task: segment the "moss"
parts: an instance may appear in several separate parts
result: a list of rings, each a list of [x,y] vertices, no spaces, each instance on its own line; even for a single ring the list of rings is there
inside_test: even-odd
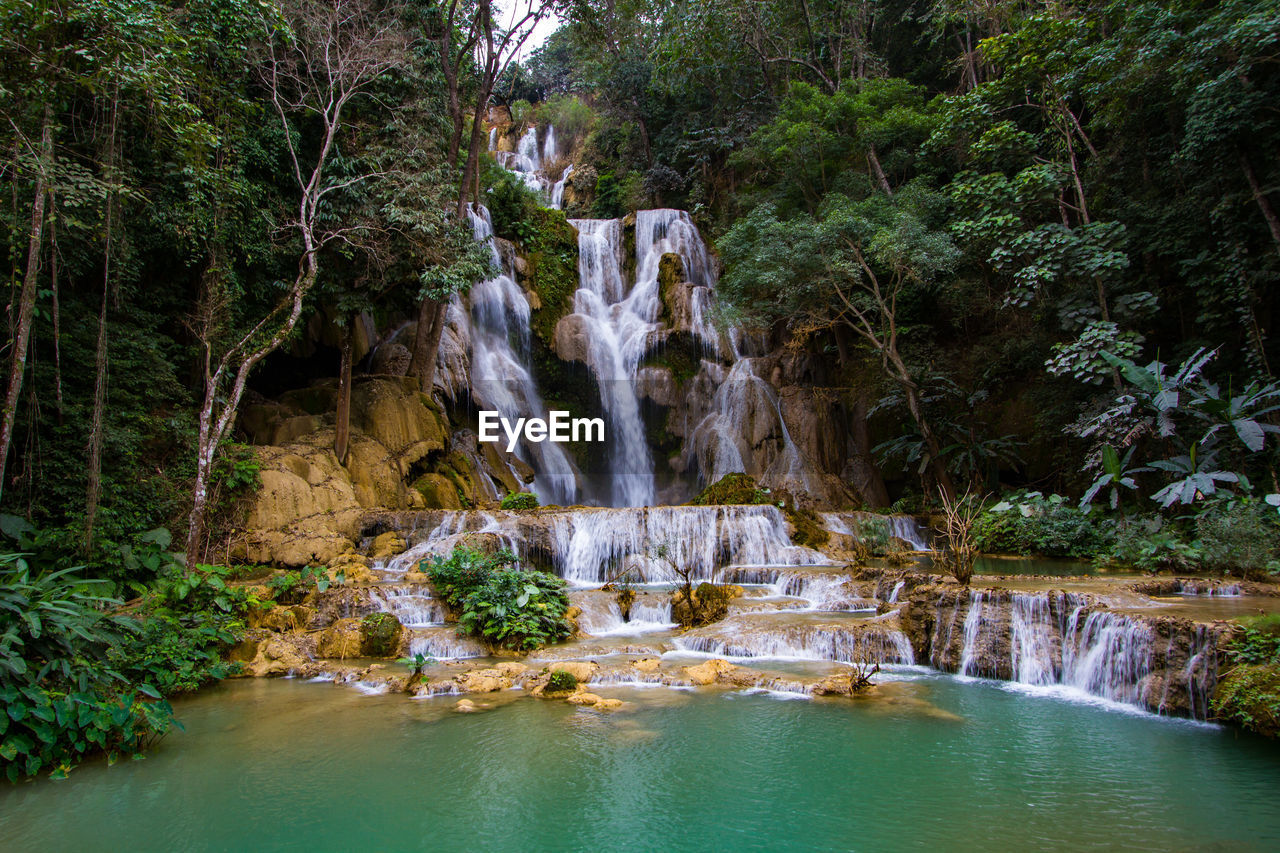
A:
[[[530,289],[537,294],[539,305],[532,313],[531,323],[534,333],[548,346],[552,342],[556,325],[561,318],[570,312],[574,294],[578,288],[578,253],[577,232],[569,223],[563,211],[538,208],[528,218],[529,227],[519,244],[528,266],[527,279]]]
[[[674,253],[666,253],[660,258],[658,277],[661,311],[659,318],[664,324],[673,325],[671,305],[672,307],[675,288],[686,279],[683,264],[679,255]]]
[[[678,383],[684,383],[696,375],[701,365],[702,351],[700,344],[692,335],[682,332],[672,332],[660,347],[651,352],[644,360],[643,366],[661,367],[669,369]]]
[[[802,509],[785,509],[784,512],[794,529],[792,540],[794,544],[817,549],[826,545],[831,537],[829,531],[822,527],[816,514],[812,510]]]
[[[1280,735],[1280,665],[1273,662],[1264,664],[1238,664],[1219,679],[1210,707],[1217,719],[1235,724],[1264,736],[1273,738]]]
[[[373,613],[364,617],[361,622],[361,654],[370,657],[394,657],[398,648],[402,631],[401,622],[391,613]]]
[[[755,479],[744,473],[731,473],[705,488],[688,503],[692,505],[706,506],[713,505],[750,505],[771,503],[770,494],[756,485]]]

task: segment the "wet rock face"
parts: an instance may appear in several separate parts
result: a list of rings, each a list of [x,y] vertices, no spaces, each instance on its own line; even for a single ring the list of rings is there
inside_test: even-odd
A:
[[[942,671],[1040,685],[1064,685],[1093,695],[1143,707],[1158,713],[1206,718],[1218,675],[1220,639],[1226,628],[1173,617],[1113,610],[1102,596],[1061,591],[1021,592],[1002,589],[965,589],[953,584],[926,584],[911,589],[901,620],[919,659]]]

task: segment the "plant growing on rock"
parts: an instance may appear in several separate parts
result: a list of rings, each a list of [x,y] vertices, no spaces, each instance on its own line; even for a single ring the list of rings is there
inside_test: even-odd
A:
[[[527,492],[507,493],[501,500],[500,508],[504,510],[530,510],[538,508],[539,504],[538,498],[534,494]]]
[[[940,489],[939,494],[943,514],[942,545],[937,560],[960,584],[968,586],[973,575],[973,568],[978,552],[973,530],[976,521],[983,509],[982,501],[971,496],[968,492],[957,498]]]
[[[550,673],[546,688],[546,692],[556,693],[565,692],[571,692],[577,689],[579,683],[577,678],[574,674],[564,670],[556,670]]]
[[[402,627],[398,619],[391,613],[380,612],[366,615],[361,622],[362,647],[360,653],[372,657],[390,657],[394,655],[399,644],[402,632]]]
[[[493,645],[521,651],[534,649],[567,638],[571,631],[565,616],[569,604],[563,579],[544,572],[522,570],[514,566],[517,557],[506,548],[491,555],[467,546],[455,549],[448,558],[436,556],[423,561],[422,565],[436,590],[450,607],[459,613],[459,623],[464,631]]]
[[[1234,723],[1268,737],[1280,737],[1280,619],[1273,616],[1258,619],[1241,629],[1231,640],[1226,649],[1233,666],[1221,676],[1211,701],[1211,708],[1216,719]]]
[[[404,692],[410,692],[413,687],[420,683],[425,683],[427,679],[423,671],[428,667],[436,665],[438,662],[433,656],[417,653],[411,657],[401,658],[396,662],[410,668],[410,674],[405,683]]]

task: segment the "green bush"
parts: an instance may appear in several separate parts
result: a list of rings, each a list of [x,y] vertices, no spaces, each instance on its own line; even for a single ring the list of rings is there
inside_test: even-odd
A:
[[[1241,629],[1226,646],[1227,656],[1234,665],[1221,676],[1210,704],[1215,717],[1269,737],[1280,736],[1280,618],[1274,615],[1255,620]]]
[[[110,653],[138,628],[128,619],[103,612],[120,603],[98,593],[111,585],[106,581],[81,579],[68,569],[47,573],[33,572],[21,554],[0,553],[0,696],[7,713],[0,716],[0,769],[12,781],[44,771],[60,778],[85,757],[104,750],[113,762],[118,755],[139,751],[167,731],[173,721],[172,709],[153,684],[133,682],[115,668]]]
[[[1060,495],[1044,495],[1040,492],[1014,493],[982,513],[975,522],[973,532],[976,544],[980,552],[1085,558],[1106,551],[1112,540],[1112,534],[1098,516],[1083,512]]]
[[[527,492],[518,492],[516,493],[508,493],[501,500],[500,507],[504,510],[529,510],[538,508],[539,504],[538,498],[534,494]]]
[[[1168,522],[1157,514],[1128,519],[1124,525],[1117,528],[1110,546],[1094,559],[1098,562],[1109,565],[1129,566],[1145,572],[1170,571],[1193,571],[1200,563],[1200,554],[1197,548],[1186,540],[1176,525]]]
[[[419,565],[429,576],[433,586],[450,607],[459,613],[459,624],[466,633],[484,640],[495,646],[521,650],[531,650],[566,638],[572,633],[564,614],[569,606],[564,580],[545,572],[520,570],[514,567],[516,556],[506,549],[489,555],[474,548],[459,547],[448,557],[433,556]]]
[[[361,654],[370,657],[393,657],[397,651],[402,631],[401,623],[392,613],[380,612],[367,615],[362,619],[361,626],[362,641]]]
[[[536,107],[536,119],[538,123],[554,126],[559,140],[562,146],[571,146],[578,141],[584,139],[594,126],[597,116],[593,109],[573,95],[556,94],[549,97]]]
[[[1207,505],[1195,518],[1196,543],[1201,568],[1250,579],[1265,579],[1280,572],[1280,526],[1275,509],[1259,501],[1232,499]]]
[[[769,490],[758,487],[754,479],[749,475],[740,472],[728,474],[701,490],[689,503],[693,505],[704,506],[711,505],[770,504],[774,498]]]
[[[549,692],[570,692],[576,689],[578,685],[578,681],[577,677],[568,671],[560,670],[555,670],[550,674],[546,689]]]

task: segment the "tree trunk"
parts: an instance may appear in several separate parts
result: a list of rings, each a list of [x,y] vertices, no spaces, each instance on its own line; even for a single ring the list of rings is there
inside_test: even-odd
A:
[[[408,374],[418,377],[420,390],[425,393],[432,394],[440,344],[447,320],[448,300],[436,300],[426,299],[421,303],[413,353]]]
[[[52,107],[46,104],[42,122],[41,145],[41,161],[36,176],[31,223],[29,233],[27,264],[17,312],[17,323],[13,337],[10,371],[2,420],[0,424],[0,496],[3,492],[4,477],[25,370],[36,297],[47,193],[45,173],[52,156]]]
[[[874,145],[868,147],[868,161],[878,184],[888,197],[892,197],[893,193],[890,184],[882,167],[876,151]]]
[[[852,480],[855,488],[866,505],[873,509],[881,509],[889,506],[890,502],[881,472],[875,462],[871,447],[870,434],[867,422],[867,406],[865,398],[860,394],[853,404],[850,416],[850,430],[852,449],[851,465],[853,474]]]
[[[1280,219],[1271,204],[1261,185],[1250,160],[1244,151],[1240,151],[1239,156],[1242,169],[1249,184],[1253,198],[1262,213],[1274,241],[1280,249]]]
[[[339,379],[339,391],[337,405],[335,433],[335,453],[340,464],[345,465],[350,441],[350,417],[352,381],[353,330],[355,318],[351,317],[343,330]]]
[[[91,548],[101,492],[102,450],[108,375],[108,338],[107,319],[110,294],[109,281],[104,271],[103,291],[99,319],[98,337],[95,354],[95,371],[94,402],[87,448],[88,462],[88,479],[86,489],[86,511],[84,529],[84,547],[87,554]]]

